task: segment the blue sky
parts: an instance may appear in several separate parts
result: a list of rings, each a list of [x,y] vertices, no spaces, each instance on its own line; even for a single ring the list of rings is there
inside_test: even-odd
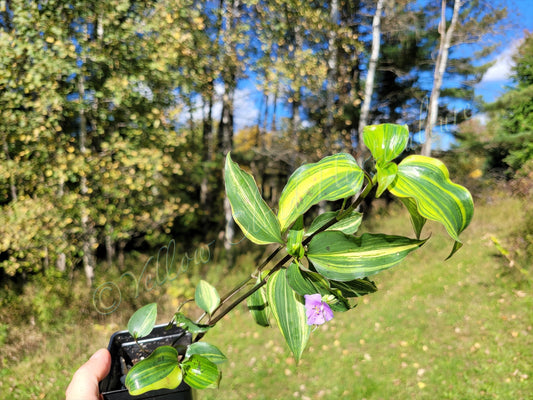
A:
[[[533,0],[508,0],[508,8],[511,25],[506,31],[504,35],[504,44],[499,51],[492,58],[497,61],[487,72],[482,80],[476,88],[476,94],[480,95],[488,102],[492,101],[504,93],[506,86],[510,85],[509,74],[511,72],[512,60],[512,56],[520,42],[524,38],[526,30],[533,31]]]
[[[498,49],[489,59],[496,63],[489,69],[481,82],[475,87],[476,95],[481,95],[486,102],[493,101],[504,92],[511,83],[509,76],[512,64],[512,56],[524,36],[526,30],[533,31],[533,0],[506,0],[509,13],[509,24],[502,35],[492,39],[502,43]],[[237,131],[248,125],[255,125],[259,114],[259,109],[261,102],[261,95],[254,89],[254,85],[249,82],[242,82],[235,95],[235,123]],[[450,143],[437,143],[437,147],[448,147]],[[215,105],[214,115],[220,113],[219,105]],[[459,108],[464,108],[461,104]],[[198,115],[201,110],[197,110]],[[279,114],[283,110],[278,110]],[[442,138],[446,142],[447,138]]]

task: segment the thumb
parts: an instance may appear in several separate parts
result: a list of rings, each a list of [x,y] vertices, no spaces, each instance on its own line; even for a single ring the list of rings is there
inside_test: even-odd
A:
[[[76,371],[66,391],[66,400],[97,400],[100,398],[98,385],[100,381],[104,379],[109,372],[111,363],[111,357],[109,351],[106,349],[100,349],[84,364]]]

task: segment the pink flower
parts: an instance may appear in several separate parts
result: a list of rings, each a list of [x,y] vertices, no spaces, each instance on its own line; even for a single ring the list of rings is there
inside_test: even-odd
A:
[[[307,325],[320,325],[325,323],[333,318],[333,313],[330,307],[326,302],[322,301],[322,298],[320,294],[314,294],[310,295],[304,295],[307,320]]]

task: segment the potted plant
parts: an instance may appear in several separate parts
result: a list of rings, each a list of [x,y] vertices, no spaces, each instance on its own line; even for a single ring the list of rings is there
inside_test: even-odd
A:
[[[227,155],[224,175],[226,191],[234,219],[248,239],[258,245],[278,245],[271,254],[251,272],[247,280],[221,298],[213,285],[201,280],[196,288],[194,301],[204,314],[194,321],[178,309],[169,322],[170,327],[185,330],[191,339],[184,348],[174,344],[161,346],[129,369],[124,384],[133,396],[164,388],[174,390],[183,382],[196,389],[217,387],[220,379],[218,364],[227,359],[217,347],[202,340],[205,334],[240,303],[246,301],[255,322],[264,326],[274,319],[296,361],[301,358],[313,327],[327,322],[338,312],[345,312],[353,308],[358,298],[376,291],[376,286],[370,277],[401,262],[409,253],[421,247],[429,239],[421,237],[423,227],[427,219],[443,224],[453,242],[450,257],[462,246],[459,235],[469,224],[473,215],[473,200],[467,189],[450,181],[448,171],[444,164],[435,158],[410,155],[397,164],[394,160],[406,149],[409,138],[408,127],[391,124],[367,126],[363,131],[364,142],[370,151],[374,162],[370,170],[363,170],[349,154],[338,154],[326,157],[318,162],[301,166],[290,177],[281,194],[276,215],[262,198],[252,176],[243,170]],[[357,209],[366,196],[381,196],[386,189],[400,200],[408,210],[415,237],[368,233],[356,235],[363,216]],[[148,304],[133,314],[127,327],[134,342],[149,336],[155,324],[157,312],[157,304]],[[324,201],[342,201],[341,209],[320,214],[309,224],[304,224],[304,216],[312,206]]]
[[[154,352],[160,346],[172,346],[177,349],[180,357],[184,356],[186,349],[191,343],[191,334],[185,330],[175,326],[165,325],[154,326],[150,333],[136,340],[128,330],[116,332],[111,336],[108,348],[112,357],[110,373],[100,384],[100,390],[104,400],[125,400],[133,398],[125,386],[125,381],[127,373],[134,365]],[[191,388],[183,381],[178,387],[171,389],[162,389],[146,392],[134,398],[138,399],[177,400],[193,400]]]

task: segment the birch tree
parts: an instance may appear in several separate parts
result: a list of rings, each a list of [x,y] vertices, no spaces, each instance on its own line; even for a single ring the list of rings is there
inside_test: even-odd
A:
[[[449,25],[447,24],[446,11],[446,0],[441,0],[441,18],[438,27],[438,31],[440,35],[439,48],[437,55],[433,77],[433,86],[430,97],[425,127],[425,140],[422,146],[421,154],[425,156],[430,156],[433,139],[433,130],[437,122],[438,113],[439,99],[445,71],[447,66],[449,50],[452,43],[452,38],[455,32],[457,25],[461,8],[463,4],[463,0],[454,0],[452,16]]]
[[[371,53],[368,65],[367,75],[365,81],[365,87],[363,101],[361,108],[361,114],[358,126],[358,136],[357,153],[359,165],[362,165],[367,150],[364,144],[363,137],[363,129],[368,124],[368,120],[372,98],[374,90],[374,80],[379,57],[381,38],[381,16],[384,4],[384,0],[377,0],[375,12],[372,25],[372,42]]]

